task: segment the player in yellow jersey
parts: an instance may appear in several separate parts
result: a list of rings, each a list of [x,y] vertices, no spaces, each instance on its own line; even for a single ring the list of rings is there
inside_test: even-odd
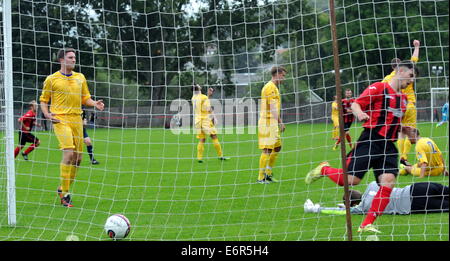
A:
[[[223,152],[219,140],[217,136],[217,131],[215,127],[217,120],[213,112],[209,99],[212,95],[214,91],[213,87],[208,89],[207,95],[202,94],[200,85],[197,84],[193,86],[193,95],[192,100],[194,115],[194,124],[199,142],[197,146],[197,159],[199,163],[203,163],[204,146],[206,139],[206,135],[210,136],[212,140],[215,149],[220,160],[229,160],[229,158],[223,157]]]
[[[58,194],[61,200],[61,204],[66,207],[72,207],[72,199],[69,191],[71,185],[75,179],[77,171],[82,159],[83,143],[83,124],[81,116],[82,112],[82,105],[91,106],[101,110],[105,109],[102,100],[94,101],[91,97],[85,77],[82,73],[78,73],[74,71],[76,60],[76,51],[70,47],[59,51],[57,55],[57,60],[60,64],[60,70],[51,75],[46,78],[40,100],[40,107],[45,117],[53,122],[54,132],[59,142],[59,146],[63,153],[60,169],[61,184],[58,188]]]
[[[411,166],[400,164],[400,169],[399,174],[402,175],[413,174],[411,175],[416,176],[422,178],[426,176],[437,176],[443,174],[448,177],[448,170],[446,170],[445,162],[443,158],[442,154],[440,150],[434,141],[430,138],[420,137],[419,130],[416,131],[417,141],[415,147],[416,152],[416,156],[418,163]],[[415,140],[412,141],[414,144]]]
[[[334,96],[334,100],[331,105],[332,106],[331,111],[331,119],[333,124],[332,139],[336,141],[335,145],[333,146],[333,150],[336,150],[337,148],[337,144],[336,144],[339,139],[339,113],[337,100],[337,96]]]
[[[416,100],[415,92],[413,83],[411,83],[404,89],[402,89],[402,93],[404,93],[407,97],[407,106],[405,114],[402,120],[402,126],[408,126],[413,128],[417,128],[416,119],[417,119]],[[400,162],[405,165],[410,165],[407,158],[409,152],[411,148],[411,143],[405,134],[399,133],[399,137],[397,143],[398,148],[400,155]],[[412,63],[417,63],[419,59],[419,55],[420,41],[416,40],[413,41],[414,49],[411,59]],[[384,78],[382,82],[389,82],[395,74],[397,70],[398,58],[394,58],[392,61],[392,65],[393,69],[392,73]]]
[[[272,79],[264,86],[261,92],[261,100],[260,115],[258,123],[258,139],[259,147],[262,151],[259,163],[259,173],[257,182],[261,184],[267,184],[271,182],[277,182],[273,177],[272,169],[274,165],[282,144],[281,143],[280,133],[284,131],[285,127],[281,119],[281,99],[278,87],[283,81],[287,72],[283,67],[274,66],[271,70]]]

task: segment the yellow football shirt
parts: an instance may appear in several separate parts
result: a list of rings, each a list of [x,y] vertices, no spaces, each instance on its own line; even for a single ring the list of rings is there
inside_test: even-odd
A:
[[[405,94],[407,97],[408,102],[415,103],[416,103],[416,99],[415,94],[413,83],[410,83],[406,88],[401,90],[403,94]],[[382,82],[389,82],[395,74],[395,70],[388,75],[384,78]],[[415,63],[416,63],[419,61],[418,57],[414,57],[413,55],[410,60]]]
[[[210,111],[210,103],[209,98],[205,95],[200,93],[198,94],[194,94],[192,98],[192,100],[194,115],[195,122],[198,122],[205,119],[209,119]]]
[[[272,81],[269,81],[263,88],[261,92],[261,100],[260,115],[260,119],[264,119],[269,120],[274,119],[274,117],[270,111],[270,105],[274,104],[276,107],[276,111],[277,109],[278,116],[280,116],[281,104],[281,100],[278,88],[277,87]]]
[[[427,163],[428,167],[432,167],[444,165],[443,164],[441,156],[442,155],[440,150],[433,140],[429,138],[420,138],[417,142],[415,148],[416,152],[416,156],[419,163]]]
[[[50,112],[58,115],[65,114],[82,114],[82,105],[91,97],[85,76],[81,73],[74,72],[69,76],[64,75],[58,71],[46,78],[40,99],[41,102],[49,103],[51,100],[50,108]]]

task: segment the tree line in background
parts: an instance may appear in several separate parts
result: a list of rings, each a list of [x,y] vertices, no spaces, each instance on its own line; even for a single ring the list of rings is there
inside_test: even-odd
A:
[[[266,68],[274,64],[284,65],[288,70],[287,81],[282,85],[283,101],[305,104],[311,90],[327,102],[335,95],[333,59],[328,1],[285,1],[263,0],[234,1],[220,0],[197,0],[197,10],[190,0],[161,1],[157,0],[138,1],[122,0],[100,1],[74,0],[23,1],[12,0],[13,40],[14,99],[17,106],[22,106],[21,102],[38,98],[46,76],[56,71],[59,67],[55,60],[55,54],[60,47],[72,47],[78,50],[78,71],[85,74],[92,94],[105,100],[107,107],[164,105],[176,98],[190,99],[192,94],[190,86],[194,83],[219,88],[225,96],[235,97],[239,93],[248,93],[257,99],[263,84],[271,77]],[[379,80],[390,72],[390,62],[393,57],[408,59],[411,55],[413,38],[421,41],[419,68],[421,77],[416,86],[418,92],[428,93],[430,86],[447,86],[445,81],[433,76],[430,70],[432,65],[441,65],[448,73],[448,1],[361,1],[336,0],[337,29],[342,83],[344,88],[351,88],[358,95],[369,83]],[[257,75],[258,80],[245,87],[234,84],[233,77],[236,73]]]

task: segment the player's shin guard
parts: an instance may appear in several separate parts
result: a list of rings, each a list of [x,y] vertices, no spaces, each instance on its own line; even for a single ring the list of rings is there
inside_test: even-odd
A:
[[[322,175],[326,176],[335,183],[340,186],[343,186],[344,184],[344,178],[343,171],[342,169],[334,168],[327,166],[326,166],[322,168]]]
[[[411,144],[410,140],[406,137],[403,142],[403,149],[404,150],[400,151],[401,155],[401,158],[405,159],[406,160],[407,160],[409,151],[410,151],[412,145]]]
[[[273,166],[274,168],[275,162],[278,156],[278,152],[277,152],[274,150],[273,150],[270,155],[269,159],[268,166],[272,168]]]
[[[220,143],[218,139],[217,138],[212,140],[213,144],[214,147],[217,153],[218,157],[222,157],[223,155],[222,149]]]
[[[336,142],[335,145],[335,146],[339,145],[341,141],[340,137],[339,137]]]
[[[397,143],[398,150],[399,152],[402,159],[404,155],[403,153],[404,149],[404,147],[405,139],[403,138],[399,139],[398,138]],[[408,158],[403,158],[405,159],[406,159]]]
[[[31,144],[24,152],[24,154],[28,155],[28,154],[34,150],[37,146],[36,144]]]
[[[258,180],[262,180],[266,177],[265,176],[266,167],[269,161],[270,155],[263,152],[260,157],[259,166],[259,171]]]
[[[380,187],[373,199],[370,209],[360,227],[364,227],[369,224],[373,224],[377,217],[382,215],[383,212],[389,203],[392,190],[391,188],[384,186],[380,186]]]
[[[62,195],[65,196],[69,191],[71,183],[71,169],[72,165],[68,165],[61,163],[60,165],[60,169],[61,187]]]
[[[266,170],[266,174],[269,176],[273,175],[272,174],[272,168],[274,167],[276,160],[278,156],[278,151],[277,153],[274,149],[270,154],[267,165]]]
[[[87,150],[89,156],[91,161],[93,160],[93,147],[91,144],[90,146],[86,146]]]
[[[197,158],[198,160],[202,160],[204,151],[204,142],[200,141],[197,146]]]
[[[352,141],[351,137],[349,133],[346,134],[346,139],[350,147],[352,147]]]
[[[19,153],[21,149],[20,147],[16,147],[14,151],[14,157],[16,158]]]
[[[74,181],[76,177],[78,169],[78,166],[74,165],[70,165],[70,184],[71,186]]]

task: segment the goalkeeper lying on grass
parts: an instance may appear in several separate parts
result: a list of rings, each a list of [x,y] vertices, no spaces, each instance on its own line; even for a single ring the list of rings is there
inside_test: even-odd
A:
[[[390,196],[390,201],[383,213],[384,214],[409,214],[430,213],[449,212],[449,191],[448,187],[438,183],[428,182],[421,182],[419,183],[414,183],[403,188],[394,188]],[[366,214],[369,210],[373,199],[379,188],[378,184],[375,181],[370,183],[362,196],[359,191],[353,190],[349,190],[350,200],[350,212],[353,214]],[[304,204],[304,209],[305,213],[319,213],[341,215],[345,215],[345,208],[343,204],[339,204],[338,207],[322,207],[318,204],[315,204],[308,198]]]

